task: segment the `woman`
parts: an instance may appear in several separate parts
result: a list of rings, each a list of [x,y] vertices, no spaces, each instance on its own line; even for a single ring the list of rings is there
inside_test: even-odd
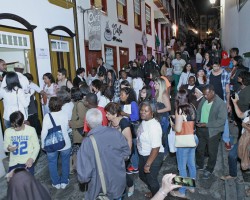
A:
[[[108,88],[107,84],[103,84],[101,88],[101,92],[102,94],[98,103],[99,108],[100,107],[105,108],[106,105],[110,102],[111,102],[114,96],[114,94],[113,90],[109,87]]]
[[[138,100],[138,105],[140,106],[141,103],[145,101],[151,101],[152,99],[152,94],[151,87],[147,86],[145,86],[141,89],[140,94],[140,96]]]
[[[180,89],[176,96],[176,100],[175,125],[175,131],[178,132],[184,131],[185,121],[189,122],[193,122],[193,130],[194,132],[195,116],[195,110],[193,106],[189,104],[188,99],[188,94],[186,90]],[[179,173],[180,176],[185,177],[190,177],[194,179],[196,178],[195,152],[196,148],[197,147],[184,147],[180,148],[177,148],[176,154],[177,162]],[[186,187],[182,187],[177,191],[172,191],[169,193],[173,196],[174,196],[182,198],[186,198]],[[193,193],[195,189],[189,189],[189,191]],[[197,144],[198,142],[198,138],[194,135]],[[190,173],[187,173],[187,167],[188,168],[188,172]]]
[[[18,168],[13,171],[11,176],[12,176],[8,185],[7,198],[7,200],[16,200],[20,199],[31,200],[51,200],[50,194],[47,188],[46,188],[37,180],[31,174],[27,172],[25,168]]]
[[[208,52],[205,53],[205,58],[203,60],[201,64],[202,68],[203,69],[207,72],[211,70],[212,66],[212,59],[211,61],[210,56]],[[198,70],[201,68],[196,69]]]
[[[56,96],[56,94],[58,87],[52,74],[50,73],[45,73],[43,76],[44,83],[43,90],[45,94],[43,95],[42,96],[43,111],[44,115],[48,113],[49,111],[50,113],[49,108],[49,101],[51,97]]]
[[[168,57],[165,63],[164,63],[161,69],[161,74],[162,76],[166,76],[170,83],[171,82],[173,81],[172,74],[173,76],[173,67],[172,69],[171,59],[169,58]]]
[[[10,119],[10,115],[14,112],[19,110],[24,116],[24,118],[25,122],[28,118],[27,110],[30,103],[30,97],[29,95],[25,95],[24,91],[23,91],[19,81],[18,76],[15,72],[8,72],[6,75],[6,87],[2,88],[0,88],[0,100],[3,99],[4,110],[3,114],[4,124],[6,128],[12,127],[11,126]]]
[[[9,172],[13,170],[14,169],[21,167],[26,168],[30,173],[34,175],[34,163],[38,155],[40,148],[39,142],[38,139],[37,134],[34,128],[30,126],[24,124],[24,115],[19,111],[15,111],[17,112],[13,112],[10,116],[10,121],[12,128],[10,128],[6,129],[4,136],[4,148],[6,152],[10,152],[9,171]]]
[[[119,102],[120,90],[120,86],[119,79],[118,81],[114,70],[108,70],[107,73],[107,79],[106,83],[107,83],[109,88],[110,86],[114,92],[113,102]]]
[[[75,172],[76,170],[76,160],[77,153],[82,142],[84,134],[83,132],[84,120],[87,110],[87,109],[84,105],[83,99],[83,95],[80,89],[75,87],[74,86],[71,90],[71,98],[73,102],[74,106],[73,108],[71,120],[69,121],[69,125],[72,129],[72,137],[71,139],[73,144],[70,159],[70,172],[71,174]]]
[[[138,134],[137,139],[137,146],[139,153],[139,176],[142,181],[147,185],[150,191],[145,194],[146,197],[150,198],[158,192],[159,188],[159,183],[157,178],[162,164],[164,153],[164,149],[162,145],[162,131],[160,123],[155,119],[156,110],[155,105],[148,102],[143,102],[140,109],[140,115],[142,122],[138,129],[137,134]]]
[[[45,115],[43,122],[41,137],[42,148],[44,148],[45,139],[50,129],[54,127],[52,123],[49,115],[51,115],[54,120],[54,121],[57,126],[61,126],[61,130],[65,141],[65,146],[63,149],[53,152],[47,152],[48,163],[50,176],[52,182],[52,186],[56,188],[57,189],[65,189],[69,182],[70,155],[71,151],[71,144],[69,136],[67,131],[68,125],[68,118],[67,118],[62,110],[62,103],[59,99],[58,97],[51,97],[49,103],[49,108],[51,112]],[[58,171],[58,154],[61,158],[61,176],[59,176]]]
[[[201,54],[202,50],[201,48],[198,48],[198,50],[196,54],[196,67],[197,69],[201,69],[202,67],[201,68],[202,60],[203,59]]]
[[[121,109],[119,104],[111,102],[105,108],[107,118],[109,121],[109,126],[117,129],[123,134],[127,141],[130,148],[131,150],[132,148],[132,136],[130,126],[131,126],[129,122],[126,118],[122,117],[120,113],[121,113]],[[128,192],[128,197],[132,196],[134,192],[134,186],[133,181],[127,174],[127,186],[129,187]]]
[[[204,69],[199,69],[197,72],[196,77],[196,81],[195,85],[198,86],[200,86],[201,87],[206,85],[207,80],[206,76],[205,71]]]
[[[163,137],[163,139],[165,150],[165,155],[167,155],[168,151],[168,141],[167,132],[169,124],[169,118],[168,120],[169,112],[171,109],[170,98],[166,90],[166,85],[165,81],[161,78],[157,78],[155,81],[156,96],[155,98],[156,110],[157,108],[156,112],[159,118],[159,121],[161,125]]]
[[[138,99],[140,90],[141,90],[144,85],[144,83],[141,77],[140,78],[140,73],[139,68],[134,68],[134,67],[130,70],[130,74],[132,79],[132,86],[134,90],[136,93],[136,99]]]
[[[179,90],[182,85],[184,85],[188,84],[188,80],[190,76],[195,76],[193,67],[192,66],[190,63],[187,63],[184,67],[182,72],[177,86],[177,90]]]
[[[154,70],[150,72],[150,79],[151,79],[149,83],[149,85],[151,88],[152,93],[152,97],[155,98],[156,89],[155,88],[155,79],[159,78],[160,77],[160,73],[156,70]]]
[[[133,152],[131,158],[131,165],[128,169],[128,172],[126,173],[138,173],[138,153],[136,147],[136,131],[138,123],[139,117],[139,110],[138,106],[136,102],[136,97],[134,92],[133,89],[129,88],[122,88],[121,91],[120,96],[121,110],[122,108],[121,115],[124,116],[129,121],[132,123],[131,129],[132,128],[133,148]]]

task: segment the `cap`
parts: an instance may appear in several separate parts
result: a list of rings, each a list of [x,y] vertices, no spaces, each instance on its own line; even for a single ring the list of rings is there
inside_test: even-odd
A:
[[[14,65],[14,68],[24,69],[24,64],[17,62],[19,63],[15,63]]]

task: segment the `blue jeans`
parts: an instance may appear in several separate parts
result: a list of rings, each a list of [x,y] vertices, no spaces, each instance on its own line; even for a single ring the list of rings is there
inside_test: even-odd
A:
[[[133,145],[133,152],[131,156],[131,164],[133,168],[138,169],[139,161],[139,157],[137,147],[137,139],[135,138],[132,139]]]
[[[229,131],[229,125],[228,120],[227,118],[224,126],[224,131],[222,135],[222,138],[225,143],[226,143],[230,142]]]
[[[11,127],[11,125],[10,121],[4,119],[4,124],[6,129]]]
[[[10,166],[9,167],[8,172],[9,172],[14,169],[21,168],[26,168],[26,165],[24,164],[16,164],[18,165]],[[34,168],[34,164],[29,168],[27,168],[27,172],[28,171],[33,175],[34,175],[34,171],[35,173]]]
[[[177,163],[179,172],[179,175],[183,177],[190,177],[195,179],[196,177],[196,168],[195,157],[195,153],[196,147],[192,147],[194,148],[177,148],[176,155],[177,159]],[[186,190],[186,187],[182,187],[178,190],[181,194],[185,194]],[[196,143],[198,143],[198,139],[195,135],[196,139]],[[187,170],[187,166],[188,168],[189,175],[188,176]]]
[[[238,152],[237,154],[238,147],[238,143],[236,143],[236,145],[235,143],[233,147],[229,152],[228,159],[229,171],[229,175],[233,177],[237,177],[237,166]]]
[[[69,174],[70,162],[70,158],[71,148],[61,151],[59,151],[48,153],[47,154],[49,169],[50,177],[52,181],[52,184],[55,185],[63,183],[68,184],[69,180]],[[61,176],[59,176],[58,171],[58,157],[60,153],[62,168],[61,172]]]
[[[169,121],[168,117],[162,117],[160,121],[161,126],[162,130],[162,136],[164,139],[164,151],[165,155],[169,152],[168,139],[168,133]]]

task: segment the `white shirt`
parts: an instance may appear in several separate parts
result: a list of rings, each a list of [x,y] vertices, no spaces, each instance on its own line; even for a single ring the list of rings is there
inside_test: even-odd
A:
[[[73,108],[74,107],[74,103],[72,102],[68,102],[70,103],[65,103],[62,107],[62,112],[63,112],[66,117],[67,115],[68,121],[71,120]],[[67,131],[70,132],[73,130],[68,126],[67,127]]]
[[[195,76],[195,74],[193,73],[188,72],[186,73],[187,72],[182,72],[177,86],[177,90],[179,90],[179,88],[183,85],[188,84],[188,80],[190,76]]]
[[[144,85],[144,83],[140,77],[138,78],[134,78],[132,81],[132,85],[134,90],[136,94],[136,99],[138,99],[140,91],[143,87]]]
[[[58,151],[61,151],[66,150],[70,148],[71,147],[71,143],[67,129],[68,123],[68,118],[63,111],[58,111],[60,112],[51,112],[51,114],[54,120],[56,125],[59,126],[60,124],[62,131],[65,142],[65,147],[62,149]],[[44,147],[44,142],[46,137],[48,133],[48,130],[52,128],[53,126],[48,113],[44,116],[42,129],[41,136],[41,145],[43,149]]]
[[[248,110],[244,112],[244,117],[243,122],[246,123],[249,121],[249,114],[248,114],[250,111],[250,110]],[[243,134],[245,130],[245,128],[242,128],[242,130],[241,134]]]
[[[27,110],[28,107],[30,102],[30,98],[29,95],[25,95],[24,90],[19,88],[18,91],[13,90],[11,91],[10,92],[3,88],[0,88],[0,99],[3,99],[4,110],[3,117],[5,120],[9,121],[9,118],[12,113],[16,111],[19,111],[23,113],[25,121],[28,117]]]
[[[202,63],[202,59],[203,59],[200,53],[196,53],[196,63]]]
[[[41,93],[42,89],[36,84],[32,82],[31,82],[29,86],[30,88],[30,93],[29,91],[30,95],[33,95],[35,92],[40,93]]]
[[[98,106],[101,107],[103,107],[104,108],[110,101],[108,98],[103,95],[100,97],[99,103],[98,101]]]
[[[174,59],[172,62],[173,67],[174,69],[173,70],[174,74],[179,75],[182,73],[183,69],[183,67],[184,67],[186,63],[185,60],[181,59],[180,60]]]
[[[129,83],[131,86],[132,82],[132,78],[131,77],[127,77],[127,79],[126,79]],[[119,81],[120,83],[125,80],[121,79]]]
[[[91,85],[93,80],[98,79],[98,75],[96,74],[93,78],[90,74],[87,79],[87,84],[90,86]]]
[[[151,152],[152,148],[156,148],[160,147],[159,153],[160,152],[164,152],[164,148],[162,145],[162,131],[160,123],[155,119],[154,118],[145,122],[144,119],[138,129],[137,134],[138,134],[137,139],[137,147],[140,155],[145,156],[149,156]]]

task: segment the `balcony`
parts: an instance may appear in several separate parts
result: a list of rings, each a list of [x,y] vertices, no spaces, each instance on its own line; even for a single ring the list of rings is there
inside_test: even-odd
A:
[[[155,5],[159,8],[164,15],[168,15],[169,14],[168,9],[169,11],[168,6],[166,0],[162,1],[164,0],[154,0]]]
[[[61,7],[66,9],[70,9],[70,8],[74,7],[75,3],[74,5],[74,0],[48,0],[50,3]]]

